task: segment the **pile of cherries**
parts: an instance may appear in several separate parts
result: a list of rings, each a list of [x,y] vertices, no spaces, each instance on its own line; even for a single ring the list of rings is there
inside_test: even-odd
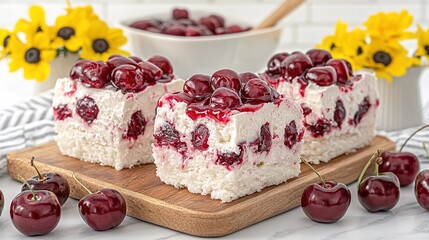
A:
[[[172,10],[172,14],[171,19],[165,21],[154,19],[137,21],[131,24],[131,27],[155,33],[179,36],[193,37],[202,36],[219,35],[243,32],[251,29],[249,28],[242,27],[238,25],[231,25],[227,26],[223,17],[214,14],[202,17],[199,19],[191,19],[188,10],[176,8]]]
[[[11,201],[10,210],[10,214],[11,220],[16,229],[23,234],[29,236],[45,235],[52,231],[59,223],[61,216],[61,206],[65,203],[69,196],[70,192],[68,181],[60,174],[50,172],[41,174],[34,164],[34,159],[31,159],[31,165],[36,169],[37,175],[27,180],[19,176],[20,180],[24,182],[20,193]],[[126,204],[122,195],[115,190],[105,188],[95,193],[91,193],[82,198],[78,204],[79,213],[83,220],[92,228],[97,231],[102,231],[114,228],[121,224],[126,214]],[[4,205],[4,197],[0,190],[0,216]]]
[[[379,150],[372,156],[363,169],[359,177],[357,189],[359,202],[367,211],[372,212],[387,211],[395,207],[399,200],[400,192],[400,187],[406,186],[414,181],[415,185],[414,190],[415,196],[417,201],[421,207],[429,211],[429,169],[424,170],[419,173],[420,165],[418,158],[413,153],[407,152],[402,152],[402,149],[410,138],[419,131],[429,126],[429,124],[419,129],[409,137],[398,152],[383,152]],[[321,179],[321,183],[314,183],[307,187],[302,194],[301,199],[301,206],[305,214],[314,221],[318,222],[329,223],[336,222],[344,216],[351,202],[351,196],[350,191],[344,184],[331,181],[324,181],[314,168],[302,159]],[[374,171],[374,175],[363,177],[371,164],[375,164]]]
[[[268,62],[265,73],[268,81],[273,84],[276,85],[281,78],[287,81],[291,81],[296,78],[298,82],[304,85],[308,85],[309,80],[320,86],[329,86],[335,84],[339,86],[346,86],[351,84],[350,80],[353,76],[352,66],[346,59],[333,59],[331,53],[322,49],[312,49],[304,53],[297,51],[290,53],[284,52],[275,54]]]
[[[183,93],[178,93],[170,95],[174,98],[188,103],[187,114],[194,120],[200,117],[207,116],[211,117],[220,122],[225,122],[229,121],[228,114],[233,110],[245,112],[255,111],[262,107],[262,103],[275,102],[281,95],[266,82],[253,73],[247,72],[239,74],[231,69],[222,69],[217,71],[210,76],[201,74],[194,75],[185,82],[183,88]]]
[[[100,61],[82,60],[75,63],[70,72],[70,77],[72,80],[79,81],[88,88],[102,88],[111,85],[125,93],[128,92],[138,92],[143,91],[147,86],[155,85],[158,81],[163,83],[171,81],[174,78],[172,65],[166,57],[158,56],[154,56],[145,61],[140,58],[135,56],[127,57],[115,54],[110,56],[107,62]]]

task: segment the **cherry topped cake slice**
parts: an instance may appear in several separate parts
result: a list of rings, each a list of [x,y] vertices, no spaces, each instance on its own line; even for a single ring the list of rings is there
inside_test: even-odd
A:
[[[153,155],[157,169],[157,174],[163,182],[173,185],[178,188],[185,187],[191,192],[205,195],[210,194],[213,199],[219,199],[225,202],[229,202],[240,197],[259,191],[265,187],[279,184],[299,175],[300,169],[300,162],[301,144],[304,131],[300,107],[292,99],[284,97],[253,73],[246,73],[238,74],[232,70],[224,69],[216,72],[211,76],[198,74],[193,76],[185,82],[182,92],[165,95],[159,100],[155,122],[154,133]]]
[[[112,166],[119,170],[123,168],[130,168],[137,164],[153,162],[151,147],[153,140],[153,123],[157,101],[165,93],[178,91],[182,88],[184,81],[175,77],[170,63],[165,57],[155,56],[145,61],[137,57],[125,57],[117,55],[112,55],[107,62],[83,60],[77,62],[72,68],[68,78],[58,79],[55,88],[53,104],[55,127],[57,135],[56,140],[62,154],[77,158],[89,162]]]
[[[373,74],[365,72],[353,73],[351,65],[346,59],[333,59],[328,51],[317,49],[312,49],[305,54],[300,52],[286,53],[279,53],[273,56],[268,63],[266,71],[259,75],[278,90],[278,92],[291,97],[300,104],[304,115],[304,125],[306,130],[304,135],[303,156],[313,163],[327,162],[333,158],[345,153],[351,152],[359,148],[369,145],[376,133],[375,126],[376,115],[379,102],[376,86],[376,79]]]

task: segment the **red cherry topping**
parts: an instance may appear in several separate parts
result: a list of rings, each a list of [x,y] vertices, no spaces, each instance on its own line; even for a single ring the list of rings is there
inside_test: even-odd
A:
[[[228,88],[224,87],[220,87],[215,90],[212,95],[210,99],[210,105],[212,108],[219,109],[235,108],[241,105],[242,105],[241,99],[240,98],[236,92]]]
[[[191,141],[194,147],[199,150],[202,151],[207,150],[209,146],[208,143],[208,139],[210,135],[209,129],[203,124],[199,124],[194,130],[191,134],[192,138]]]
[[[306,55],[309,56],[315,66],[323,66],[326,62],[332,58],[332,56],[329,51],[321,49],[312,49],[308,51],[307,50]]]
[[[141,91],[146,87],[145,80],[150,83],[154,79],[145,79],[145,76],[148,77],[150,76],[147,74],[145,75],[142,70],[138,67],[134,65],[130,65],[122,65],[114,69],[111,74],[111,79],[112,83],[116,88],[120,89],[125,92],[137,92]]]
[[[287,57],[289,56],[289,53],[285,52],[281,52],[283,53],[278,53],[271,57],[271,58],[268,62],[267,66],[267,70],[266,72],[271,75],[278,75],[281,73],[280,69],[282,61]]]
[[[132,56],[128,57],[137,63],[143,62],[143,61],[140,57],[134,56]]]
[[[108,59],[107,64],[110,68],[111,69],[113,69],[119,66],[124,65],[137,65],[137,61],[136,63],[133,59],[123,56],[119,55],[116,55]]]
[[[54,118],[55,121],[61,121],[67,118],[72,116],[72,110],[68,108],[68,105],[66,104],[61,104],[53,108]]]
[[[197,74],[195,75],[194,75],[185,82],[183,87],[183,91],[187,94],[197,99],[202,99],[206,97],[208,95],[212,93],[212,89],[210,85],[210,76],[201,74]]]
[[[216,88],[224,87],[232,89],[236,91],[237,92],[240,90],[241,86],[240,79],[238,75],[235,71],[228,69],[221,69],[223,70],[219,70],[214,73],[213,74],[211,78],[211,85],[213,89],[218,89]]]
[[[159,79],[163,76],[163,72],[159,67],[152,63],[148,62],[142,62],[138,63],[138,65],[143,71],[145,73],[149,75],[144,79],[149,81],[151,81],[149,80],[155,81]]]
[[[312,67],[313,67],[313,63],[312,63],[310,58],[302,53],[300,52],[294,52],[283,60],[281,64],[281,73],[286,79],[290,81],[296,77],[301,75],[302,74],[308,69]]]
[[[145,129],[147,121],[146,120],[141,112],[141,110],[138,110],[132,114],[130,121],[128,124],[128,128],[126,133],[122,136],[125,139],[132,139],[136,140],[140,135],[144,134]]]
[[[267,83],[259,79],[252,79],[244,85],[243,89],[241,90],[241,94],[246,103],[256,104],[268,102],[272,102],[273,100],[273,95],[272,90]]]
[[[326,66],[331,66],[335,68],[337,75],[337,79],[338,83],[345,84],[347,84],[347,82],[349,79],[351,75],[348,70],[348,68],[346,63],[345,61],[347,60],[339,59],[330,59],[326,64]]]
[[[86,96],[83,98],[78,100],[76,104],[76,111],[79,116],[87,123],[90,124],[97,118],[99,110],[98,107],[95,102],[91,97]]]
[[[148,59],[148,62],[152,63],[158,67],[163,71],[163,75],[166,76],[171,76],[173,73],[173,68],[171,64],[168,59],[162,56],[156,55]]]
[[[70,78],[73,80],[77,80],[81,82],[87,87],[96,88],[102,88],[106,85],[108,81],[108,77],[110,70],[107,64],[101,61],[79,60],[72,68],[70,74]]]
[[[244,84],[248,82],[248,81],[257,78],[255,79],[259,79],[259,78],[255,73],[249,72],[243,72],[245,73],[240,73],[239,76],[240,79],[242,84]]]
[[[337,81],[337,76],[334,68],[330,66],[324,66],[322,67],[314,67],[310,69],[306,72],[305,77],[307,80],[315,82],[317,85],[322,86],[329,86],[336,83]]]

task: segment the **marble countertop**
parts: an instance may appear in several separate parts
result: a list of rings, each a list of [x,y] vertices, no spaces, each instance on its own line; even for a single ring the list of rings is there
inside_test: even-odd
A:
[[[414,199],[413,184],[401,189],[401,196],[398,205],[390,211],[377,213],[368,213],[358,202],[355,182],[349,186],[352,193],[352,203],[344,218],[333,224],[323,224],[314,222],[308,219],[299,207],[227,236],[223,239],[324,239],[328,240],[343,239],[408,239],[427,239],[429,235],[429,213],[421,208]],[[80,217],[77,208],[77,200],[69,199],[63,207],[62,218],[57,228],[49,234],[40,238],[45,239],[78,239],[82,240],[89,239],[93,240],[100,239],[106,240],[123,238],[127,239],[172,239],[176,240],[183,239],[198,239],[198,238],[128,217],[124,221],[118,228],[104,232],[96,232],[89,228]],[[21,184],[13,180],[7,175],[1,175],[0,180],[0,188],[5,193],[6,205],[0,220],[0,239],[12,240],[25,238],[15,229],[10,220],[9,211],[9,205],[14,196],[19,193]],[[426,164],[421,168],[428,168]]]

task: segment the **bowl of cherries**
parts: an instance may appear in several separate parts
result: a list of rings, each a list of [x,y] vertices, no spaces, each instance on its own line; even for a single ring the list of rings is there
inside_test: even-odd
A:
[[[281,36],[282,27],[277,26],[253,31],[251,25],[246,22],[212,13],[200,11],[189,11],[185,9],[176,8],[168,13],[142,16],[136,19],[124,20],[119,23],[128,39],[131,52],[136,55],[146,58],[155,55],[161,55],[167,57],[175,67],[175,72],[182,78],[187,78],[197,72],[206,74],[211,73],[219,69],[228,68],[235,69],[240,72],[252,71],[263,68],[276,49]]]

